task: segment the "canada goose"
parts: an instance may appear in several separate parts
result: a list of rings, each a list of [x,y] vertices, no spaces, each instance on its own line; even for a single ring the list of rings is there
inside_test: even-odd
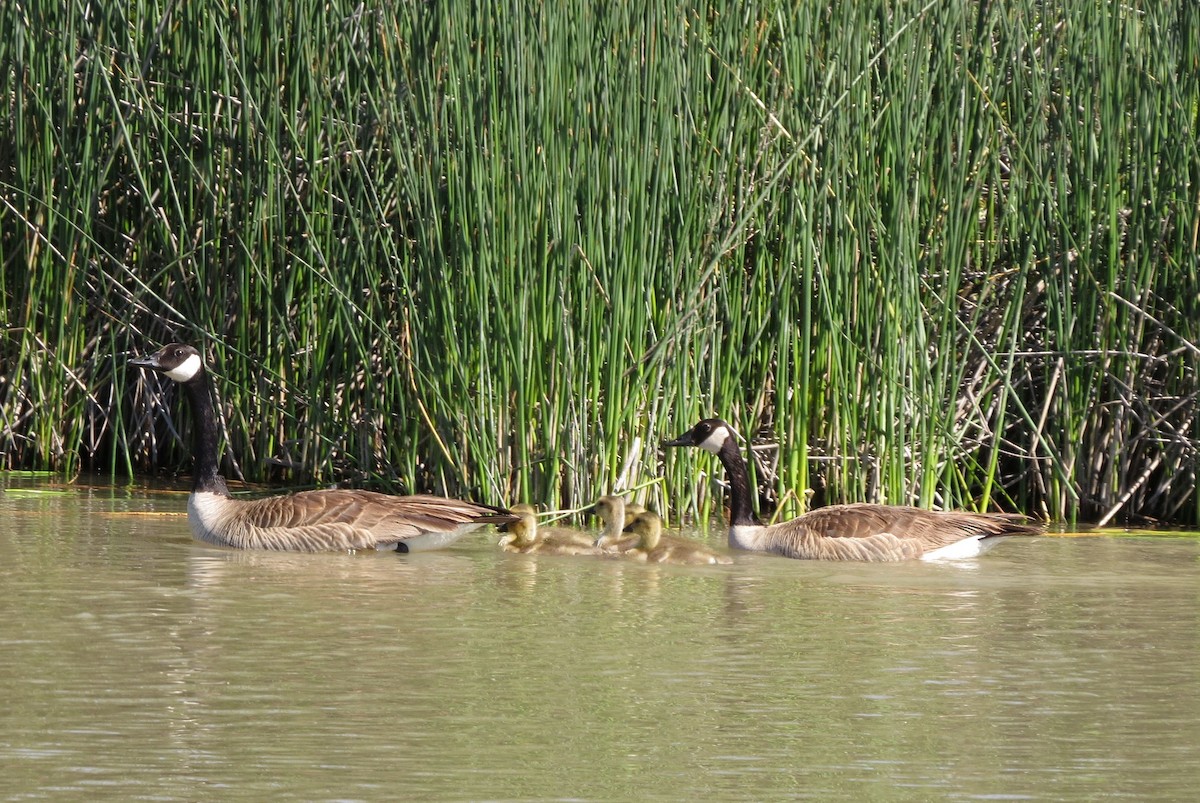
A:
[[[316,490],[250,500],[231,499],[225,482],[218,472],[218,432],[208,376],[199,352],[190,346],[173,342],[148,357],[131,359],[130,364],[159,372],[181,385],[188,397],[195,421],[194,482],[188,502],[188,520],[196,539],[234,548],[308,552],[376,549],[403,552],[441,548],[487,523],[505,523],[516,518],[505,509],[429,495],[397,496],[358,490]]]
[[[798,559],[871,561],[880,562],[920,558],[925,560],[958,559],[980,555],[1005,536],[1038,534],[1041,527],[1025,523],[1020,516],[975,514],[967,512],[938,512],[912,507],[856,503],[821,508],[790,520],[764,527],[752,513],[747,468],[729,425],[718,418],[704,419],[679,438],[662,443],[666,446],[696,446],[716,454],[724,467],[730,487],[730,514],[729,545],[734,548],[772,553]]]
[[[683,538],[662,536],[662,521],[657,514],[647,511],[637,516],[628,527],[639,538],[635,546],[620,553],[624,557],[649,563],[700,564],[728,564],[733,562],[730,557],[715,553],[699,543]]]
[[[539,528],[536,515],[528,505],[517,505],[512,510],[518,514],[517,521],[507,524],[508,532],[497,542],[505,551],[532,554],[577,555],[592,555],[599,554],[600,550],[594,546],[590,538],[584,533],[562,528]]]
[[[606,495],[597,500],[591,511],[605,523],[602,532],[594,541],[595,546],[610,552],[622,552],[635,546],[638,540],[636,536],[625,535],[626,524],[632,520],[636,514],[645,510],[642,506],[626,502],[623,497],[616,495]]]

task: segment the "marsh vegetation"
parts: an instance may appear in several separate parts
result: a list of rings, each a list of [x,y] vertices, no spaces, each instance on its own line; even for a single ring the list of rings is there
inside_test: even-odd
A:
[[[635,11],[620,5],[405,3],[377,10],[341,0],[280,6],[134,0],[117,4],[4,3],[0,10],[0,455],[2,467],[131,473],[188,467],[178,404],[158,404],[125,360],[175,338],[201,345],[221,380],[227,473],[255,481],[356,484],[574,507],[605,491],[635,487],[661,510],[706,513],[715,489],[707,456],[661,457],[655,444],[709,413],[727,417],[754,446],[763,504],[795,513],[812,487],[819,501],[863,500],[1025,511],[1052,518],[1196,520],[1200,187],[1200,8],[1191,3],[1034,2],[747,3],[731,9],[659,2]]]

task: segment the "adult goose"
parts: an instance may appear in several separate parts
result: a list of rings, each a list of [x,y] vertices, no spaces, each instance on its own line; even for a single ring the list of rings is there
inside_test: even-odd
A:
[[[967,512],[936,512],[913,507],[870,504],[849,504],[824,507],[787,521],[769,525],[760,524],[752,512],[747,468],[729,425],[720,419],[712,418],[702,420],[677,439],[663,442],[663,446],[696,446],[716,454],[723,465],[730,488],[730,527],[728,537],[731,548],[765,552],[800,559],[884,562],[913,559],[938,560],[976,557],[1007,536],[1038,534],[1042,528],[1025,522],[1021,516],[976,514]]]
[[[517,521],[507,524],[507,534],[501,537],[498,543],[504,551],[528,554],[578,555],[598,555],[600,551],[585,533],[563,528],[539,528],[536,515],[532,507],[523,504],[514,506],[512,512],[518,515]]]
[[[510,522],[516,519],[506,509],[429,495],[398,496],[359,490],[316,490],[249,500],[232,499],[218,470],[218,432],[208,375],[199,352],[189,345],[171,343],[148,357],[132,359],[130,364],[164,374],[183,388],[194,415],[194,484],[188,502],[188,520],[194,536],[201,541],[233,548],[309,552],[373,549],[405,552],[441,548],[485,524]]]
[[[688,565],[728,564],[733,562],[729,556],[717,554],[703,545],[685,538],[663,536],[661,518],[655,512],[645,511],[634,518],[627,528],[635,534],[638,540],[634,546],[620,553],[622,557],[649,563],[664,563]]]

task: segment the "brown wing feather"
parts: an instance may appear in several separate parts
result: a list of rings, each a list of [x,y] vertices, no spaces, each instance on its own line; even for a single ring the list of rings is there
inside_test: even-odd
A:
[[[866,504],[850,504],[825,507],[769,528],[769,551],[795,558],[828,560],[893,561],[917,558],[926,552],[975,536],[1031,535],[1040,532],[1040,527],[1026,523],[1017,516],[931,511],[917,508]]]
[[[811,528],[802,517],[771,527],[766,551],[792,558],[810,560],[884,562],[900,561],[919,558],[925,550],[919,541],[909,538],[902,538],[890,532],[867,532],[868,526],[857,527],[852,519],[838,517],[839,535],[830,535],[827,531]],[[819,521],[823,526],[829,522]]]
[[[864,504],[860,503],[826,507],[805,514],[792,521],[800,522],[813,531],[827,538],[859,538],[886,532],[901,538],[910,538],[928,542],[948,543],[972,536],[1031,534],[1041,531],[1039,527],[1025,523],[1020,517],[1002,514],[996,515],[953,511],[949,512],[932,511],[911,507]]]
[[[334,489],[313,491],[237,502],[237,516],[229,519],[229,541],[259,548],[310,551],[371,548],[394,543],[427,533],[449,533],[465,525],[508,522],[514,517],[497,509],[468,502],[429,495],[395,496],[366,491]]]

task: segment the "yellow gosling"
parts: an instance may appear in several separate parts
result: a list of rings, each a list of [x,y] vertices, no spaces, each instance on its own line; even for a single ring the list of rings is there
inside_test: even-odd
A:
[[[571,555],[596,555],[601,553],[585,533],[564,528],[539,528],[536,515],[528,510],[520,510],[529,507],[518,505],[511,510],[518,515],[517,521],[508,524],[508,532],[499,540],[498,545],[507,552],[530,554]]]
[[[634,518],[629,515],[630,508],[635,506],[627,503],[621,496],[609,495],[601,497],[595,504],[593,510],[604,524],[601,535],[595,539],[594,545],[605,552],[621,553],[633,548],[637,543],[637,537],[625,534],[626,524]],[[638,510],[645,510],[641,506],[637,505]]]
[[[729,556],[716,553],[700,543],[680,537],[663,536],[661,518],[653,512],[644,512],[631,522],[630,529],[638,538],[637,545],[623,553],[623,557],[649,563],[668,563],[686,565],[729,564],[733,562]]]

